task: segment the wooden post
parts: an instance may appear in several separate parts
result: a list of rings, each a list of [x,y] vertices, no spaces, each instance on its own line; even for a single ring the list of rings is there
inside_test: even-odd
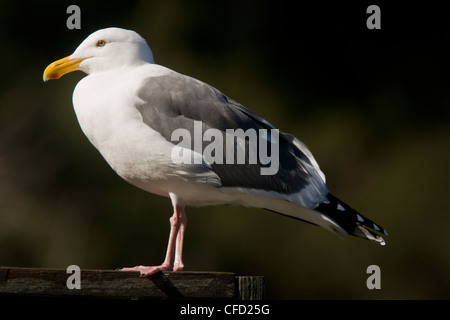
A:
[[[260,276],[240,276],[235,278],[238,282],[237,286],[238,290],[237,298],[240,300],[263,300],[265,297],[265,286],[264,277]]]
[[[67,280],[73,274],[65,269],[20,268],[12,267],[0,267],[0,296],[25,296],[48,297],[75,297],[121,299],[226,299],[259,300],[264,298],[264,277],[238,276],[229,272],[165,272],[159,273],[149,278],[141,278],[139,272],[82,269],[80,273],[80,289],[68,289]]]

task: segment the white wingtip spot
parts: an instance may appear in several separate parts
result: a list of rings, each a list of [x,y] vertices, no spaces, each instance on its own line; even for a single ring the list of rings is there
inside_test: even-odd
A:
[[[338,203],[337,209],[341,211],[345,211],[345,209],[342,205]]]
[[[358,214],[357,213],[357,218],[359,222],[364,222],[364,218],[363,218]]]
[[[380,228],[374,223],[373,225],[375,230],[378,231],[380,231]]]

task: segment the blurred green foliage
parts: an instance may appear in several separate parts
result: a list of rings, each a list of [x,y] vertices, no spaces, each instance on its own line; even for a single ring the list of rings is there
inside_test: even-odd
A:
[[[71,74],[58,81],[42,82],[42,72],[50,62],[70,54],[87,35],[100,28],[114,26],[135,30],[146,38],[153,51],[156,62],[209,83],[264,117],[284,131],[292,133],[309,146],[327,177],[329,190],[388,230],[387,246],[380,247],[356,238],[342,240],[316,227],[260,210],[229,207],[188,208],[188,227],[185,242],[185,270],[233,271],[241,275],[266,275],[267,297],[280,299],[450,299],[450,281],[449,130],[450,82],[448,76],[449,28],[440,9],[432,5],[381,4],[382,29],[369,31],[365,26],[367,3],[321,3],[297,6],[295,2],[229,1],[127,1],[76,1],[81,9],[81,30],[68,30],[66,8],[72,1],[42,1],[27,7],[16,1],[0,1],[0,28],[2,76],[0,80],[0,265],[39,267],[65,267],[74,263],[83,268],[114,268],[139,264],[158,264],[163,260],[169,228],[170,200],[143,192],[121,180],[89,143],[79,128],[71,103],[72,90],[82,73]],[[381,290],[368,290],[366,268],[373,263],[381,267]]]

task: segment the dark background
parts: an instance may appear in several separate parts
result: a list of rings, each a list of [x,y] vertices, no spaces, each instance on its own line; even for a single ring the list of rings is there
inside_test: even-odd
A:
[[[136,30],[148,41],[157,63],[207,82],[267,119],[282,130],[293,134],[309,146],[326,175],[329,190],[388,230],[385,248],[354,237],[343,240],[318,228],[261,210],[225,207],[188,208],[188,227],[185,242],[185,270],[235,272],[240,275],[265,275],[268,299],[450,299],[449,112],[449,19],[443,7],[432,2],[415,5],[409,2],[368,1],[303,3],[275,1],[127,1],[118,2],[47,1],[28,3],[0,1],[1,76],[0,81],[0,265],[30,267],[66,267],[74,263],[83,268],[115,268],[140,264],[159,264],[164,258],[172,209],[168,199],[148,194],[122,181],[110,168],[81,132],[72,108],[71,99],[74,86],[84,75],[80,72],[67,75],[58,81],[42,82],[42,72],[49,63],[72,53],[82,40],[97,29],[113,26]],[[72,3],[81,7],[81,30],[68,30],[66,9]],[[372,3],[381,7],[381,30],[368,30],[366,9]],[[373,263],[381,268],[381,290],[368,290],[366,268]]]

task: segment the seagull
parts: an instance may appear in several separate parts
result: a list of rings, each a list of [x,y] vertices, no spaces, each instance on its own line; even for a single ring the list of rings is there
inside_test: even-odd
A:
[[[155,63],[152,52],[144,38],[134,31],[112,27],[98,30],[87,37],[71,55],[50,64],[43,73],[43,80],[57,79],[78,69],[87,74],[77,84],[73,93],[73,106],[82,131],[116,173],[132,185],[154,194],[170,198],[174,211],[170,219],[170,232],[165,260],[158,266],[139,266],[119,269],[126,271],[139,271],[143,278],[161,271],[182,271],[184,267],[182,256],[183,240],[186,227],[185,206],[233,205],[264,209],[324,228],[342,238],[351,235],[369,240],[380,245],[386,245],[380,234],[388,235],[386,230],[349,206],[328,191],[324,174],[306,145],[290,134],[280,131],[266,120],[208,84]],[[239,160],[239,151],[247,151]]]

